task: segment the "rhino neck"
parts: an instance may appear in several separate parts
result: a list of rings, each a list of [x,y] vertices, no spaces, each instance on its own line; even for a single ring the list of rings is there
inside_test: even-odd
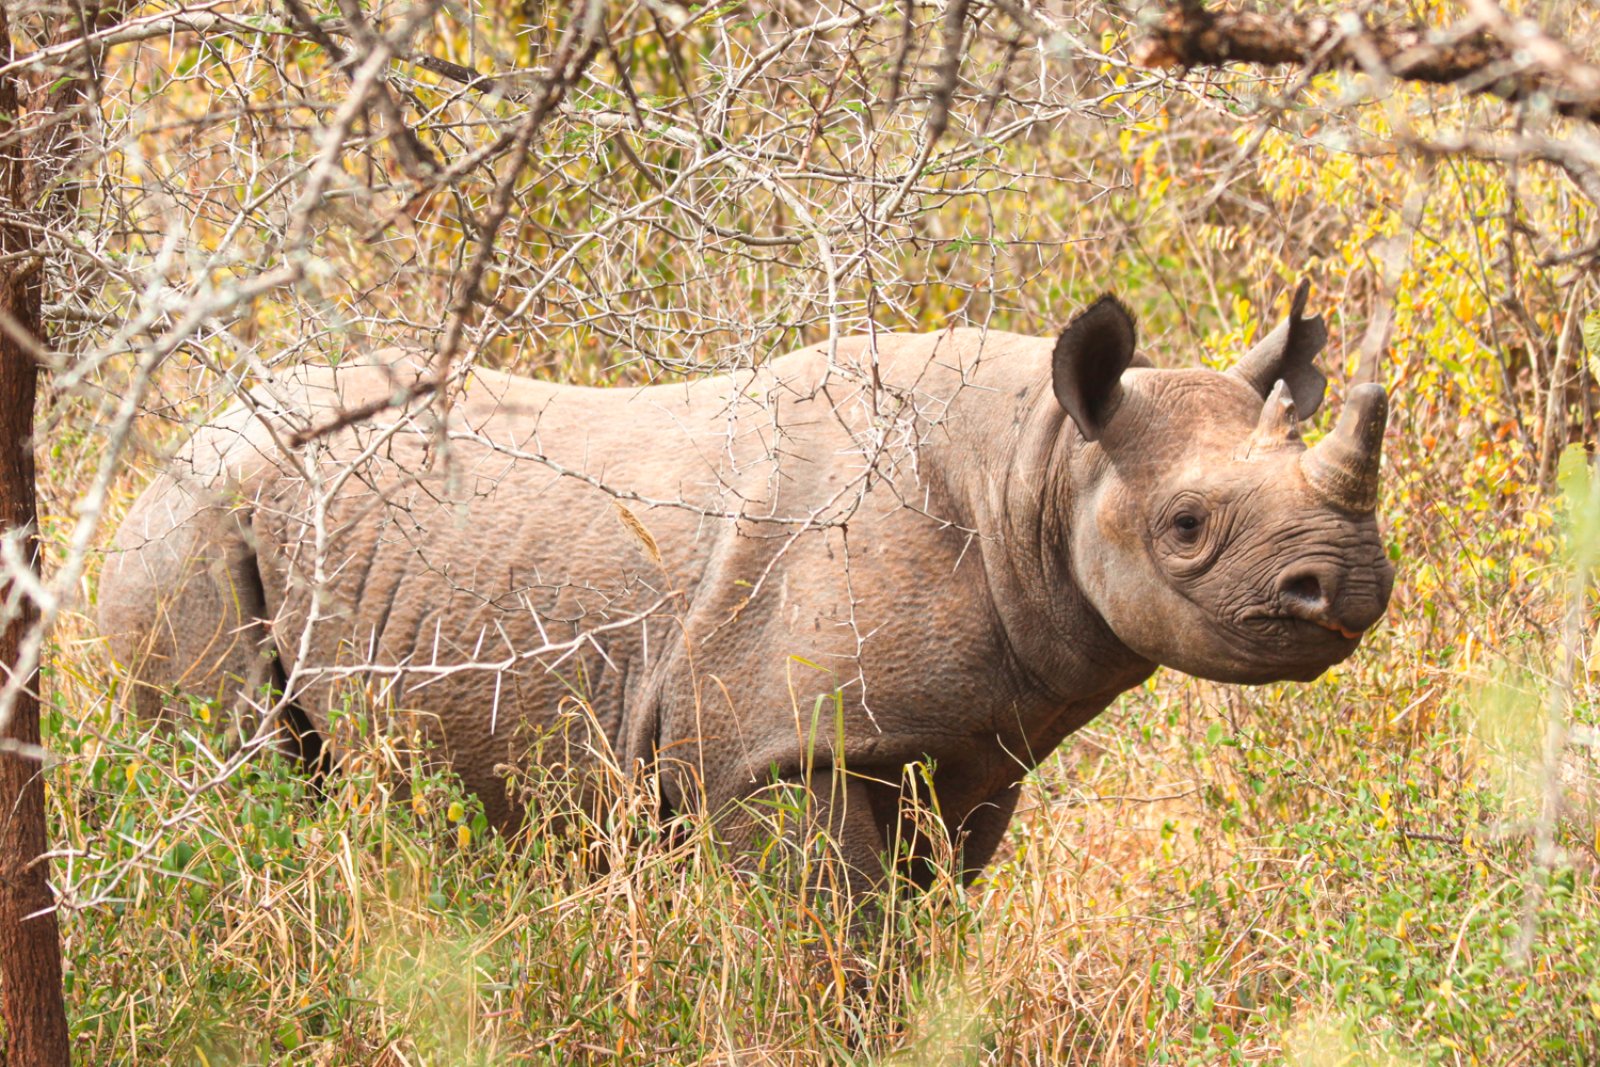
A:
[[[995,449],[993,440],[977,451],[984,475],[971,481],[970,506],[980,538],[985,574],[996,615],[1022,682],[1037,691],[1045,705],[1059,709],[1093,707],[1091,714],[1152,674],[1157,665],[1132,652],[1112,631],[1089,600],[1073,572],[1071,551],[1076,497],[1092,485],[1096,465],[1083,440],[1057,402],[1046,379],[1017,397],[1018,408],[1010,415],[1017,432],[1011,448]]]

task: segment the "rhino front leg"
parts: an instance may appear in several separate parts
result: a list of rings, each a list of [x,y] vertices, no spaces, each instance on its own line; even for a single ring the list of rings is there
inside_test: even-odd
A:
[[[833,896],[846,909],[866,899],[884,883],[886,842],[869,793],[868,781],[848,772],[835,772],[832,768],[780,779],[771,786],[734,801],[720,822],[721,832],[741,861],[767,870],[777,855],[792,863],[791,874],[817,892]]]
[[[968,885],[979,875],[992,858],[1005,838],[1019,801],[1021,786],[1017,783],[973,809],[954,830],[952,837],[958,847],[963,882]]]
[[[1004,840],[1020,795],[1020,784],[1008,787],[975,804],[963,789],[940,790],[939,798],[948,802],[948,808],[926,794],[926,786],[911,788],[904,780],[899,788],[875,782],[870,790],[899,872],[918,888],[926,890],[954,874],[968,885],[980,874]]]
[[[880,820],[872,802],[870,781],[850,772],[828,769],[811,773],[805,784],[810,798],[810,811],[804,829],[808,840],[825,831],[832,848],[816,864],[812,882],[822,888],[832,879],[836,889],[846,891],[850,900],[858,902],[881,887],[887,872],[887,846]],[[839,886],[833,876],[836,871],[843,874],[844,884]],[[807,849],[808,856],[818,857],[817,849]]]

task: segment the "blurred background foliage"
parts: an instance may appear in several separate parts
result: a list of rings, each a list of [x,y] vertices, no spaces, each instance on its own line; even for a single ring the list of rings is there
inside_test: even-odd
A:
[[[969,324],[1047,334],[1101,290],[1115,290],[1139,312],[1144,346],[1160,365],[1227,364],[1285,312],[1285,293],[1304,276],[1329,324],[1330,418],[1350,383],[1379,379],[1392,393],[1381,510],[1400,578],[1388,619],[1357,656],[1315,684],[1236,690],[1163,673],[1080,733],[1034,775],[1004,858],[979,885],[896,902],[876,957],[849,961],[836,924],[727,869],[698,830],[672,836],[626,796],[599,822],[551,820],[513,841],[485,835],[471,801],[399,739],[376,735],[320,800],[288,765],[266,759],[214,789],[198,732],[157,738],[113,712],[93,627],[69,618],[47,675],[48,734],[63,757],[49,778],[75,1037],[81,1062],[315,1063],[698,1062],[1533,1064],[1600,1059],[1600,921],[1595,614],[1583,580],[1596,529],[1585,513],[1600,365],[1600,231],[1579,170],[1515,148],[1533,137],[1582,149],[1594,132],[1538,108],[1347,73],[1143,70],[1128,57],[1163,5],[1072,0],[1027,9],[974,4],[953,38],[945,6],[651,3],[603,6],[607,42],[520,156],[505,143],[583,11],[566,5],[478,3],[433,8],[389,74],[422,151],[406,159],[376,108],[337,128],[351,80],[325,48],[257,4],[203,3],[232,28],[146,39],[109,51],[78,222],[54,236],[57,349],[90,354],[59,374],[42,436],[44,540],[60,555],[116,406],[146,369],[154,383],[112,503],[117,512],[197,419],[283,368],[397,342],[455,349],[455,358],[583,384],[631,384],[744,367],[828,336]],[[1520,10],[1592,61],[1600,59],[1600,14],[1580,0],[1543,0]],[[1359,5],[1369,23],[1459,24],[1464,4],[1415,0]],[[512,203],[479,278],[466,286],[500,187]],[[161,362],[148,355],[202,301],[218,308]],[[487,93],[431,70],[421,56],[500,76]],[[941,137],[929,137],[949,56],[960,58]],[[321,159],[332,169],[314,212],[299,200]],[[245,299],[241,287],[287,265],[294,280]],[[414,9],[376,3],[370,23],[392,28]],[[607,874],[585,879],[582,855],[611,855]]]

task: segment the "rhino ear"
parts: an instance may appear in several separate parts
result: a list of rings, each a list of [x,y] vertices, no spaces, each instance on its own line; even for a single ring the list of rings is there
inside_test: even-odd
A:
[[[1312,363],[1327,342],[1327,328],[1321,316],[1302,318],[1309,293],[1309,280],[1302,280],[1295,291],[1289,316],[1227,372],[1247,382],[1266,400],[1279,380],[1286,384],[1299,417],[1310,418],[1323,401],[1326,378]]]
[[[1102,296],[1072,320],[1056,341],[1053,358],[1053,384],[1055,395],[1087,441],[1098,441],[1117,405],[1120,395],[1119,380],[1134,358],[1136,331],[1133,318],[1123,304],[1110,294]]]

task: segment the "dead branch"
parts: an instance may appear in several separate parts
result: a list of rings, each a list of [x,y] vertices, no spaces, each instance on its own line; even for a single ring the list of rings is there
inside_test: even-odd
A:
[[[1359,70],[1423,84],[1454,86],[1466,92],[1492,95],[1509,102],[1543,102],[1558,114],[1600,124],[1600,81],[1593,66],[1574,60],[1569,50],[1547,35],[1503,17],[1489,20],[1478,14],[1475,20],[1447,31],[1411,24],[1367,26],[1352,12],[1303,17],[1272,13],[1208,10],[1197,0],[1180,0],[1133,50],[1134,62],[1149,68],[1216,67],[1230,63],[1307,66],[1320,70]],[[1569,62],[1551,67],[1538,57],[1562,54]],[[1529,39],[1545,43],[1542,51],[1527,48]]]

